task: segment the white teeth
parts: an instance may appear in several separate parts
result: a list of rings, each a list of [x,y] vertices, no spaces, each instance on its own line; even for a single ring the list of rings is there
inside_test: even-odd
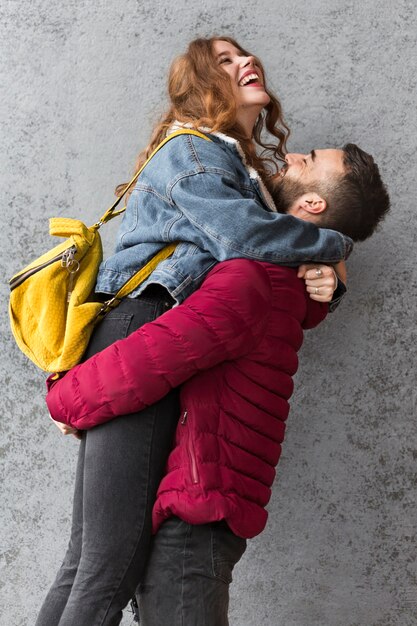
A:
[[[257,79],[259,80],[259,78],[258,74],[254,73],[252,73],[247,75],[239,81],[238,85],[241,86],[245,86],[250,80]]]

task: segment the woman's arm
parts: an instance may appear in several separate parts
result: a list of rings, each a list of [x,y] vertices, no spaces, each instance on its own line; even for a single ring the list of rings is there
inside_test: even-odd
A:
[[[318,228],[314,224],[289,215],[269,212],[253,198],[244,197],[237,181],[232,172],[217,168],[215,172],[208,168],[203,172],[184,176],[177,181],[170,191],[170,201],[175,204],[197,232],[197,245],[209,251],[216,260],[220,261],[242,257],[254,260],[265,261],[281,265],[296,266],[306,262],[332,263],[347,258],[353,245],[349,238],[336,231]]]
[[[280,265],[297,266],[304,262],[334,263],[348,257],[353,245],[351,240],[336,231],[318,228],[314,224],[289,215],[267,210],[266,201],[262,203],[261,198],[243,165],[235,147],[228,146],[214,137],[211,142],[197,137],[184,135],[173,139],[161,149],[142,173],[135,188],[134,209],[130,212],[135,216],[126,234],[126,240],[130,240],[132,231],[139,223],[138,216],[143,206],[153,207],[163,200],[164,210],[172,214],[165,224],[163,234],[165,241],[188,241],[207,251],[218,261],[239,258],[271,262]],[[149,200],[155,194],[155,203]],[[158,214],[155,218],[158,227]]]

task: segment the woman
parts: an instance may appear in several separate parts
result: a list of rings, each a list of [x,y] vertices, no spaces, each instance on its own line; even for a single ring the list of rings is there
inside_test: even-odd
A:
[[[148,155],[173,127],[189,125],[206,131],[208,139],[182,135],[167,143],[145,168],[131,196],[119,234],[115,254],[103,264],[98,277],[97,292],[114,293],[129,276],[167,242],[180,241],[174,255],[159,266],[150,278],[102,322],[94,334],[85,359],[159,315],[194,291],[216,261],[240,257],[296,266],[306,260],[335,262],[345,257],[350,249],[351,241],[333,231],[322,230],[288,216],[278,214],[263,182],[268,176],[268,159],[257,156],[256,145],[266,148],[273,157],[283,158],[287,132],[278,100],[267,90],[263,70],[258,60],[228,37],[192,41],[187,52],[172,65],[169,79],[170,110],[154,130],[151,143],[138,162]],[[38,617],[37,626],[85,626],[119,624],[124,608],[143,575],[150,544],[152,507],[171,444],[178,417],[177,397],[174,391],[149,409],[122,417],[83,433],[77,470],[71,538],[65,559]],[[260,137],[264,127],[278,139],[277,146],[265,145]]]

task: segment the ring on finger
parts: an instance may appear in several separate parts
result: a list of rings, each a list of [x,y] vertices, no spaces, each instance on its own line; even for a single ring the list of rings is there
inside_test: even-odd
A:
[[[320,288],[318,287],[315,288],[315,293],[316,295],[319,294]]]
[[[317,277],[321,277],[323,273],[321,269],[320,268],[316,268],[315,273]]]

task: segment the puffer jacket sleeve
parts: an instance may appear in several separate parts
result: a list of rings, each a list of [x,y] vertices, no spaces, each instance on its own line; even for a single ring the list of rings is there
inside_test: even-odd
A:
[[[181,304],[150,323],[146,324],[123,340],[118,341],[72,369],[52,386],[47,396],[47,405],[53,419],[83,430],[108,421],[118,416],[138,411],[156,402],[170,391],[197,373],[226,360],[235,359],[247,353],[261,340],[267,324],[271,305],[271,287],[268,276],[261,264],[240,259],[218,264],[208,275],[201,288]]]
[[[324,320],[327,315],[329,311],[329,303],[322,303],[312,300],[306,293],[307,304],[306,315],[303,321],[302,325],[303,329],[311,329],[315,327]]]

